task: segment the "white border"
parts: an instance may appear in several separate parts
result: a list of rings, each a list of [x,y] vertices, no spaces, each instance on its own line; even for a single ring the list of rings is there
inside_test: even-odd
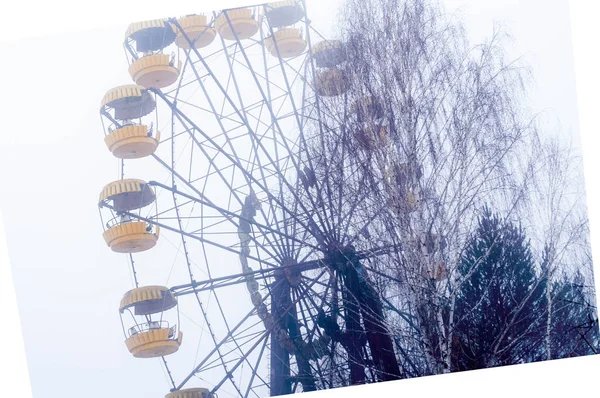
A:
[[[597,382],[600,356],[588,357],[517,366],[451,375],[430,377],[362,387],[355,387],[315,393],[309,396],[357,396],[361,395],[394,396],[496,397],[557,396],[577,396],[577,394],[593,392],[590,396],[596,396],[599,389]],[[109,25],[129,23],[131,19],[155,18],[165,15],[184,14],[190,11],[182,2],[130,1],[77,2],[64,0],[47,1],[0,2],[0,15],[6,16],[0,27],[0,41],[13,40],[53,33],[95,28]],[[579,111],[592,239],[592,246],[597,258],[600,247],[600,195],[597,174],[600,169],[600,157],[596,153],[599,141],[597,97],[600,92],[600,75],[598,71],[597,52],[600,27],[598,21],[600,6],[597,1],[581,0],[570,2]],[[0,306],[3,318],[0,334],[3,349],[0,364],[0,397],[32,397],[29,379],[4,231],[0,213]],[[253,4],[257,1],[222,0],[223,7]],[[600,265],[595,265],[596,289],[600,289]],[[27,37],[18,28],[23,20],[27,20]],[[44,11],[32,14],[31,9]],[[69,389],[65,385],[65,398]],[[539,16],[543,19],[543,8]]]
[[[0,396],[6,397],[10,395],[14,397],[30,398],[32,395],[23,339],[11,269],[2,215],[2,211],[0,209],[0,308],[2,312],[2,320],[0,324],[0,343],[3,348],[0,358]]]

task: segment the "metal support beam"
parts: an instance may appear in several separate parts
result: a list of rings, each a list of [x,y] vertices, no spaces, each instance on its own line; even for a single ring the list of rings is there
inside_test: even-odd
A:
[[[363,275],[359,277],[359,270],[363,269],[360,259],[353,253],[345,254],[348,259],[345,275],[347,282],[347,287],[360,304],[360,309],[372,358],[376,369],[379,381],[386,381],[400,379],[400,370],[394,350],[394,346],[390,334],[385,325],[385,320],[381,302],[376,291],[370,284],[365,271]]]
[[[290,296],[290,286],[282,272],[275,273],[275,282],[272,289],[271,312],[274,318],[274,321],[278,323],[281,329],[275,329],[271,331],[270,348],[271,352],[270,359],[270,395],[274,396],[291,394],[290,352],[280,344],[280,339],[277,335],[277,330],[282,330],[287,331],[287,321],[292,308]]]

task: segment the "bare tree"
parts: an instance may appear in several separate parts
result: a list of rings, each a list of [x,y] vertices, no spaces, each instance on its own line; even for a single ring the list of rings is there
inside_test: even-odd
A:
[[[526,103],[528,69],[517,61],[507,62],[503,49],[505,36],[497,31],[487,43],[473,46],[468,43],[463,25],[445,15],[438,3],[422,0],[347,0],[341,18],[341,37],[345,43],[346,61],[340,68],[349,88],[344,94],[322,100],[321,107],[329,123],[315,134],[318,138],[310,152],[316,161],[315,176],[327,186],[333,203],[339,198],[339,206],[351,206],[349,228],[360,227],[363,238],[352,243],[359,247],[389,246],[396,248],[368,265],[376,274],[373,283],[384,298],[387,327],[392,330],[403,370],[407,376],[450,372],[456,325],[455,303],[462,286],[468,283],[482,261],[475,261],[467,272],[458,272],[458,266],[484,204],[492,206],[503,218],[518,221],[534,234],[534,249],[540,254],[543,247],[551,247],[551,257],[544,274],[538,273],[531,294],[543,283],[551,282],[558,270],[579,269],[588,247],[585,205],[571,188],[582,188],[582,180],[573,177],[579,165],[572,161],[572,154],[562,146],[539,133],[535,117],[528,114]],[[494,349],[496,356],[532,333],[527,329],[507,343],[506,338],[520,318],[532,295],[527,295],[516,304],[509,323],[500,331]],[[552,358],[551,336],[553,307],[552,295],[548,289],[546,310],[535,315],[545,319],[546,358]],[[498,364],[491,360],[486,366]]]

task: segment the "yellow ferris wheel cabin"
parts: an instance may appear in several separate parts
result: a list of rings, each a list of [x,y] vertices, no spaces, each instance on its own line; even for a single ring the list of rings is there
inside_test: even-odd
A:
[[[339,96],[345,93],[349,88],[349,82],[344,72],[341,69],[335,68],[319,71],[316,76],[316,90],[319,95],[327,97]]]
[[[190,388],[172,392],[166,395],[165,398],[216,398],[216,394],[211,394],[209,390],[205,388]]]
[[[401,212],[405,214],[412,213],[419,210],[421,202],[421,198],[418,190],[410,190],[403,192],[396,192],[392,193],[391,206],[395,208]]]
[[[137,52],[143,53],[159,51],[167,47],[175,41],[176,37],[176,32],[172,25],[169,24],[166,19],[156,19],[154,20],[150,20],[138,22],[130,24],[125,34],[125,39],[135,41]]]
[[[137,358],[154,358],[172,354],[178,350],[182,342],[182,332],[178,330],[178,311],[174,321],[169,323],[167,313],[177,306],[177,300],[167,287],[159,286],[145,286],[128,291],[121,300],[119,309],[126,338],[125,342],[129,351]],[[158,320],[153,320],[152,315],[158,316]],[[125,313],[130,315],[123,319]],[[134,325],[126,328],[126,324]]]
[[[107,184],[101,192],[98,202],[113,201],[113,207],[115,211],[128,211],[140,209],[154,202],[155,198],[155,194],[153,190],[145,181],[137,179],[123,179]]]
[[[295,28],[285,28],[277,31],[271,36],[265,39],[264,43],[269,52],[275,57],[290,58],[301,55],[305,50],[307,46],[307,42],[303,39],[301,31]]]
[[[365,96],[360,98],[353,104],[351,108],[351,112],[356,114],[362,121],[367,118],[378,119],[384,116],[383,107],[381,101],[377,97],[373,96]]]
[[[103,234],[104,242],[116,253],[135,253],[145,251],[154,247],[158,241],[160,230],[158,226],[154,229],[152,225],[142,221],[136,221],[125,215],[119,213],[140,209],[155,201],[155,193],[148,184],[141,180],[133,179],[124,179],[107,184],[101,193],[99,200],[100,204],[112,201],[112,208],[118,215],[109,221]]]
[[[176,82],[179,77],[182,65],[181,61],[175,61],[175,57],[164,54],[150,54],[136,60],[131,64],[128,70],[131,77],[135,83],[146,88],[154,88],[161,89],[169,86]]]
[[[155,133],[148,126],[134,123],[132,119],[138,119],[151,113],[156,107],[156,103],[150,94],[143,86],[135,85],[127,85],[114,88],[108,91],[102,100],[101,111],[114,110],[114,119],[121,121],[117,128],[109,127],[105,138],[105,143],[114,156],[121,159],[130,159],[141,158],[153,154],[156,150],[160,141],[160,131]]]
[[[319,42],[312,46],[312,53],[317,67],[326,68],[332,68],[341,64],[346,60],[346,55],[344,46],[342,42],[335,40],[328,40]]]
[[[155,20],[143,21],[130,24],[125,35],[127,41],[131,40],[135,41],[135,48],[137,52],[142,54],[142,57],[133,60],[129,68],[129,73],[136,84],[148,88],[155,88],[159,89],[167,87],[176,82],[180,74],[181,66],[181,62],[176,60],[174,54],[170,56],[161,52],[176,40],[177,34],[174,27],[164,19],[157,19]]]
[[[114,110],[114,119],[121,120],[138,119],[150,114],[156,109],[156,104],[151,94],[147,91],[145,87],[137,85],[124,85],[113,88],[107,91],[102,100],[101,104],[101,108]]]
[[[280,1],[269,3],[265,6],[265,14],[269,23],[273,27],[280,27],[293,25],[301,20],[304,15],[304,10],[298,1],[294,0],[283,0],[285,1]]]
[[[123,126],[110,132],[105,138],[105,144],[115,157],[122,159],[134,159],[146,157],[154,153],[159,145],[160,139],[160,131],[153,132],[152,129],[145,125],[125,124]]]
[[[382,148],[386,146],[388,142],[388,128],[384,125],[369,125],[362,128],[356,129],[355,134],[355,138],[357,142],[359,147],[365,150],[371,150],[377,148]]]
[[[388,186],[388,192],[390,193],[389,202],[390,207],[397,209],[401,213],[407,214],[419,210],[423,201],[417,181],[422,171],[420,168],[415,166],[411,167],[408,163],[392,164],[387,169],[385,179]]]
[[[190,45],[185,35],[188,35],[189,40],[193,42],[194,48],[198,49],[203,48],[211,44],[214,40],[216,36],[216,31],[208,23],[207,17],[204,15],[190,15],[179,19],[178,22],[181,27],[181,31],[177,28],[177,36],[175,42],[177,46],[183,49],[190,49]]]
[[[256,34],[259,28],[258,22],[254,19],[251,8],[237,8],[223,11],[216,20],[214,26],[217,32],[226,40],[236,40],[236,37],[240,40],[248,39]]]

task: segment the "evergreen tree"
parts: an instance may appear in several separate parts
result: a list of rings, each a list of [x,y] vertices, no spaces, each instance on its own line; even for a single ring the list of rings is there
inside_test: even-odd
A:
[[[540,288],[543,293],[539,298],[536,311],[548,318],[547,288],[551,289],[550,295],[552,299],[550,317],[550,358],[546,349],[548,334],[544,331],[531,338],[531,344],[534,349],[530,350],[531,355],[526,362],[581,356],[597,353],[600,338],[596,308],[593,304],[593,299],[587,291],[584,283],[585,279],[579,271],[573,276],[563,275],[552,283],[548,284],[547,278],[552,249],[545,245],[542,255]]]
[[[572,278],[563,277],[560,281],[553,284],[553,303],[550,339],[551,339],[551,359],[574,357],[593,354],[597,353],[600,338],[597,315],[595,307],[586,293],[582,276],[578,273]]]
[[[537,348],[532,345],[532,339],[543,333],[544,318],[541,313],[544,288],[536,274],[531,249],[522,228],[500,219],[486,207],[478,221],[478,227],[472,239],[468,244],[459,266],[459,272],[465,279],[457,296],[455,312],[455,337],[453,347],[453,370],[467,370],[525,362],[530,362]]]

